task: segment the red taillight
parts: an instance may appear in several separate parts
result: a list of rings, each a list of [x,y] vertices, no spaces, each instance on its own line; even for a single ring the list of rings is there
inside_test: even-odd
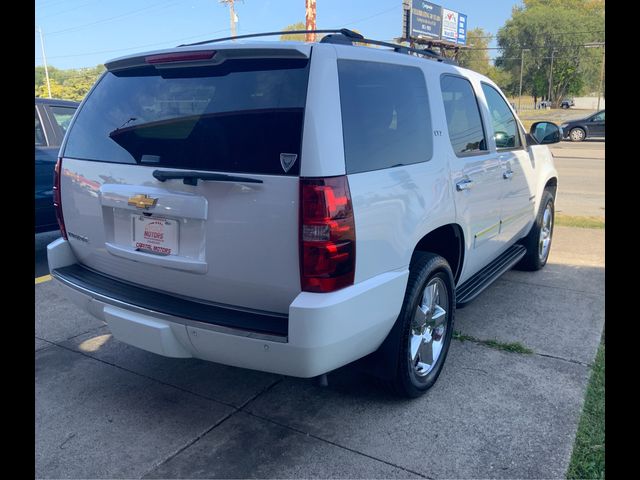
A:
[[[145,56],[145,62],[149,64],[154,64],[178,62],[209,60],[215,55],[216,51],[214,50],[204,50],[206,51],[184,52],[179,52],[160,54]]]
[[[300,237],[301,249],[301,285],[303,291],[324,293],[334,291],[353,284],[355,268],[355,224],[347,176],[322,178],[301,178],[300,208],[301,212]]]
[[[63,217],[61,199],[61,195],[60,184],[62,168],[62,158],[58,158],[55,167],[54,171],[53,192],[53,200],[56,216],[62,236],[65,240],[68,239]]]

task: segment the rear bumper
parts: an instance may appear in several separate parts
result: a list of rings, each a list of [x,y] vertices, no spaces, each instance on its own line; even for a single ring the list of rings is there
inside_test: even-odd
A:
[[[113,281],[114,293],[110,295],[105,283],[91,285],[91,276],[83,283],[66,273],[72,270],[64,268],[78,264],[69,245],[64,239],[58,239],[47,247],[50,272],[67,297],[86,311],[107,323],[115,338],[131,345],[162,355],[172,357],[194,357],[223,364],[299,377],[312,377],[333,370],[356,360],[376,350],[390,331],[400,311],[408,277],[408,270],[387,272],[350,287],[328,294],[301,292],[289,306],[285,335],[277,334],[268,329],[253,328],[250,323],[239,329],[237,323],[221,319],[219,308],[209,318],[197,317],[190,310],[188,315],[181,316],[177,310],[169,310],[158,302],[159,311],[152,304],[125,298],[116,294],[117,279]],[[229,319],[238,318],[238,312],[228,309]],[[260,313],[251,312],[255,321],[260,321]],[[274,316],[265,312],[264,317]]]

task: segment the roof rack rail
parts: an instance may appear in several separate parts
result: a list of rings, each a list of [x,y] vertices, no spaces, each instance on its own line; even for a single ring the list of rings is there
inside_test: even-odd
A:
[[[457,65],[457,61],[442,56],[430,49],[418,49],[394,43],[386,42],[367,38],[355,39],[347,38],[339,34],[334,35],[328,35],[321,39],[320,43],[348,44],[352,45],[354,41],[358,43],[377,45],[388,47],[393,49],[395,52],[408,54],[413,53],[445,63]]]
[[[193,46],[201,45],[229,40],[258,37],[266,36],[298,34],[315,33],[338,33],[346,37],[360,40],[365,38],[362,35],[352,30],[343,28],[341,29],[309,30],[297,30],[281,31],[261,33],[251,34],[220,38],[185,44],[178,45],[178,47]]]
[[[364,36],[352,30],[343,28],[341,29],[307,30],[297,30],[270,32],[243,35],[230,37],[226,37],[179,45],[178,47],[194,46],[239,39],[261,37],[266,36],[314,33],[327,33],[332,35],[327,35],[320,40],[320,43],[327,43],[347,45],[353,45],[354,42],[366,44],[377,45],[392,48],[395,52],[407,54],[414,53],[440,62],[457,65],[456,61],[442,56],[430,49],[418,49],[398,44],[365,38]]]

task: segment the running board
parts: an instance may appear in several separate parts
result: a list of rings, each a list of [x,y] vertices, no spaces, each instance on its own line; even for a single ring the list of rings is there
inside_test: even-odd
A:
[[[458,308],[462,308],[474,299],[485,289],[522,259],[526,253],[526,248],[519,244],[515,244],[508,249],[493,261],[461,285],[456,288],[456,304]]]

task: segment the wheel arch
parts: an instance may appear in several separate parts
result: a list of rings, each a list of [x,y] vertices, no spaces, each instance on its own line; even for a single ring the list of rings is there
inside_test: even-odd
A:
[[[417,240],[411,256],[412,261],[416,252],[430,252],[441,256],[447,260],[454,276],[454,288],[460,276],[463,267],[465,247],[463,229],[455,222],[441,225],[427,233]],[[397,363],[399,343],[401,332],[397,319],[390,332],[378,349],[374,352],[355,362],[360,369],[369,374],[383,380],[388,380],[393,378],[398,367]]]
[[[438,227],[421,237],[417,242],[413,250],[412,259],[416,252],[428,252],[437,254],[446,259],[450,266],[456,283],[460,277],[462,270],[465,255],[464,244],[464,232],[460,225],[454,223],[450,223]]]

